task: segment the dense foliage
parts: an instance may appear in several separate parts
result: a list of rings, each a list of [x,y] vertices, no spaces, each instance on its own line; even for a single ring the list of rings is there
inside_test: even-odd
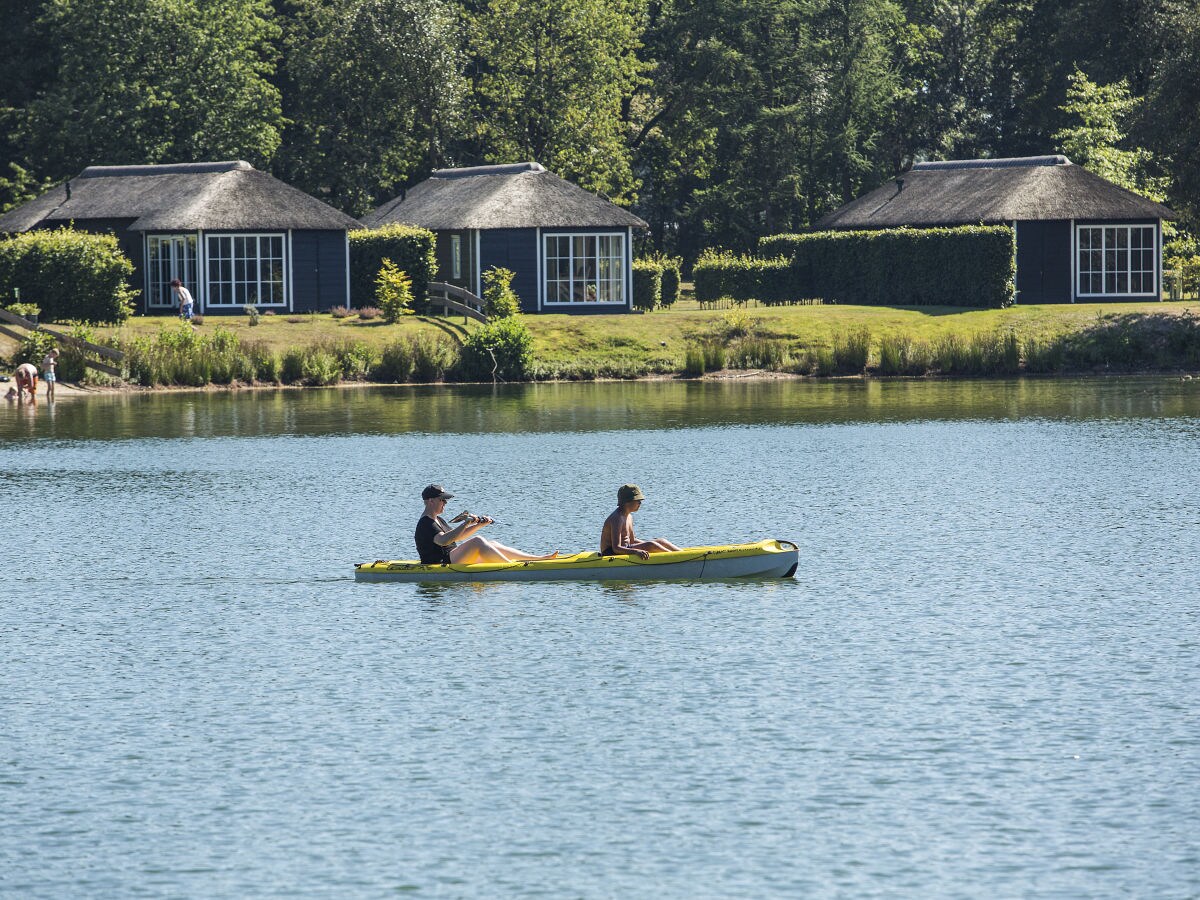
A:
[[[390,259],[385,257],[382,261],[376,281],[376,299],[385,321],[391,324],[399,321],[402,316],[412,313],[413,298],[412,279]]]
[[[411,279],[412,309],[417,312],[423,312],[427,306],[429,282],[435,279],[437,268],[435,251],[436,241],[432,232],[404,225],[390,225],[380,228],[349,232],[350,270],[350,297],[353,306],[369,306],[375,302],[377,282],[384,259],[388,259]]]
[[[536,159],[575,182],[627,204],[650,223],[653,248],[694,261],[705,246],[751,252],[760,236],[811,228],[823,214],[922,159],[1018,156],[1063,151],[1104,175],[1166,199],[1195,231],[1200,205],[1200,0],[580,0],[36,0],[0,0],[0,209],[75,174],[86,165],[244,158],[356,216],[425,177],[434,167]]]
[[[1008,226],[969,226],[955,228],[899,229],[778,235],[762,238],[758,257],[710,250],[699,259],[694,271],[697,299],[706,302],[728,297],[738,301],[753,299],[769,304],[817,298],[827,302],[873,305],[930,305],[1004,308],[1013,302],[1015,283],[1015,235]]]
[[[110,235],[90,234],[63,228],[55,230],[41,230],[16,235],[0,241],[0,303],[13,299],[18,290],[22,301],[35,302],[40,308],[40,322],[67,320],[101,323],[119,323],[131,315],[138,292],[131,288],[129,280],[133,273],[133,265],[119,248],[116,238]]]
[[[515,273],[511,270],[501,267],[491,267],[482,274],[484,285],[483,297],[485,314],[492,320],[502,319],[517,315],[520,311],[520,299],[512,288],[512,283]]]
[[[469,336],[462,346],[458,372],[459,376],[465,381],[526,381],[534,367],[533,337],[519,314],[489,323]]]
[[[661,302],[662,290],[662,269],[657,262],[649,260],[635,260],[632,269],[633,294],[632,305],[634,309],[648,312],[659,306]]]

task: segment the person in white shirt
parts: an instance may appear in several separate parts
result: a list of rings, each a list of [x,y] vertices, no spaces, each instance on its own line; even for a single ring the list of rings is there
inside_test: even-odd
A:
[[[189,321],[193,318],[194,300],[188,289],[182,283],[180,279],[173,279],[170,283],[174,295],[179,304],[180,310],[180,316],[185,320]]]

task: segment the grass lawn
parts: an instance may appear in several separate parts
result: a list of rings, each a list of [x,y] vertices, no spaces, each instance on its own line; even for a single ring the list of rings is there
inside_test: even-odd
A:
[[[1149,303],[1114,303],[1014,306],[1003,310],[948,307],[886,307],[834,305],[700,309],[695,301],[683,300],[673,308],[648,314],[594,315],[543,314],[525,317],[534,338],[537,363],[551,376],[582,377],[598,374],[637,374],[678,371],[688,345],[746,334],[783,342],[793,349],[829,348],[836,338],[866,328],[876,344],[880,338],[905,336],[932,343],[952,333],[965,337],[979,333],[1011,330],[1023,338],[1045,338],[1085,327],[1106,316],[1141,313],[1172,316],[1200,308],[1196,301]],[[377,320],[335,319],[328,314],[266,315],[252,328],[246,315],[208,316],[197,328],[207,332],[220,328],[281,351],[290,347],[339,343],[349,340],[380,348],[398,338],[422,333],[446,335],[460,341],[480,325],[459,318],[409,317],[392,326]],[[119,328],[96,328],[97,336],[151,336],[161,329],[180,327],[175,316],[135,316]],[[0,354],[10,356],[15,348],[11,340],[0,338]]]

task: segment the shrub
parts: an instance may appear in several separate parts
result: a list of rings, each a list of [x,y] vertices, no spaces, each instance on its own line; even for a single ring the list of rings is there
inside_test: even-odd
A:
[[[849,334],[837,334],[834,338],[832,350],[833,371],[839,374],[862,374],[870,362],[870,333],[866,327],[854,330]]]
[[[876,305],[928,305],[1006,307],[1013,302],[1015,287],[1015,233],[1009,226],[966,226],[950,228],[908,228],[767,236],[759,240],[759,256],[790,259],[793,290],[831,302]]]
[[[446,339],[427,335],[418,335],[411,340],[412,364],[412,380],[419,382],[435,382],[443,380],[446,374],[459,364],[460,356],[456,344]]]
[[[728,350],[727,355],[730,368],[747,369],[779,370],[784,367],[788,357],[786,345],[783,341],[764,338],[748,337],[739,341]]]
[[[40,315],[41,309],[36,303],[12,302],[5,307],[7,310],[15,315],[29,319],[34,319]]]
[[[351,315],[351,311],[348,307],[339,305],[331,308],[330,310],[330,314],[333,319],[343,319],[348,317]]]
[[[194,325],[204,325],[204,314],[194,313],[190,322]]]
[[[56,230],[35,230],[0,240],[0,299],[14,298],[17,290],[29,301],[40,305],[42,320],[48,322],[67,320],[101,323],[120,323],[131,315],[138,292],[128,283],[134,272],[133,263],[121,252],[115,235],[85,233],[64,227]]]
[[[390,258],[383,258],[376,280],[376,298],[385,320],[390,323],[398,322],[404,315],[412,313],[413,298],[412,279],[402,270],[397,267]]]
[[[525,380],[533,368],[533,338],[519,315],[489,323],[470,335],[462,348],[459,369],[461,376],[466,380]]]
[[[361,320],[373,320],[382,316],[382,310],[377,307],[368,306],[358,310],[358,318]]]
[[[686,377],[697,377],[702,376],[705,372],[705,365],[704,352],[702,347],[695,345],[691,345],[686,348],[684,365],[682,374]]]
[[[635,260],[633,264],[633,308],[648,312],[660,305],[662,292],[662,272],[660,264],[653,260]]]
[[[796,283],[791,263],[784,257],[766,259],[754,256],[734,254],[718,250],[704,250],[693,270],[697,300],[701,302],[714,302],[725,297],[741,302],[753,299],[768,305],[788,302],[804,296],[803,288]]]
[[[292,384],[301,382],[304,377],[304,361],[305,353],[304,348],[292,347],[284,351],[280,366],[280,380],[284,383]]]
[[[352,380],[365,380],[379,364],[380,355],[375,350],[366,344],[359,341],[344,340],[333,345],[329,350],[336,360],[341,377]]]
[[[401,225],[390,225],[380,228],[349,232],[350,262],[350,293],[352,305],[359,306],[373,302],[375,294],[375,285],[384,257],[392,260],[397,267],[407,273],[412,280],[413,308],[416,312],[426,312],[428,304],[428,283],[435,279],[437,270],[435,250],[436,240],[433,233],[424,229]]]
[[[55,339],[46,332],[38,331],[33,331],[26,334],[22,339],[13,359],[14,365],[29,363],[37,367],[41,371],[42,360],[48,352],[56,346]]]
[[[661,290],[660,305],[665,308],[670,308],[680,299],[682,276],[682,258],[676,257],[658,256],[661,269]]]
[[[253,367],[253,378],[257,381],[271,383],[281,382],[282,370],[280,355],[261,342],[249,342],[242,347]]]
[[[515,273],[507,268],[492,267],[481,275],[484,283],[483,300],[483,308],[490,321],[516,316],[520,311],[520,299],[511,286]]]
[[[336,383],[340,378],[341,370],[337,359],[334,354],[322,348],[309,347],[303,355],[301,365],[302,378],[305,382],[312,385],[330,385]]]
[[[248,326],[253,327],[259,325],[261,313],[256,306],[251,305],[247,305],[242,308],[244,312],[249,318]]]

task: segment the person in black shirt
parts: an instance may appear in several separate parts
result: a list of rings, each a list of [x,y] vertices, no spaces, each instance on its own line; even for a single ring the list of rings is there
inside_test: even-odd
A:
[[[439,485],[428,485],[422,492],[425,510],[417,525],[414,536],[420,561],[427,565],[495,563],[552,559],[558,556],[557,552],[545,555],[534,555],[475,535],[477,531],[494,522],[490,517],[465,514],[457,525],[451,526],[442,516],[447,500],[453,497]]]

